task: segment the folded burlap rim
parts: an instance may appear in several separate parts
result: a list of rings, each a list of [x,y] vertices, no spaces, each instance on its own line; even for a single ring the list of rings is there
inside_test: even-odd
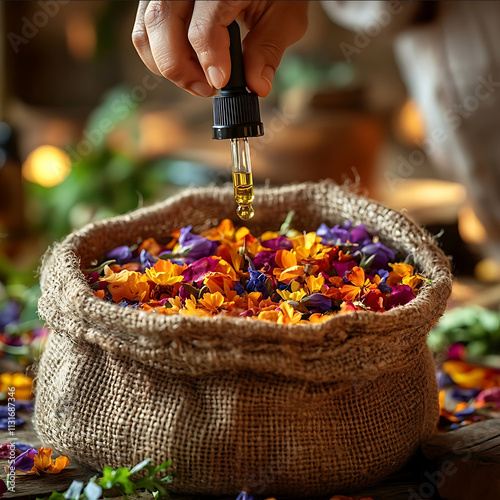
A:
[[[50,247],[43,259],[41,270],[42,297],[39,303],[39,314],[54,331],[67,335],[75,342],[98,346],[113,356],[125,356],[170,372],[196,376],[227,370],[279,374],[309,381],[330,383],[390,370],[426,347],[426,335],[444,311],[451,291],[450,263],[431,235],[402,214],[353,193],[329,181],[255,189],[255,219],[246,224],[254,234],[267,230],[277,230],[290,209],[296,212],[292,226],[299,230],[315,230],[322,221],[330,225],[349,219],[355,224],[363,223],[386,243],[399,250],[413,254],[417,269],[433,282],[424,285],[416,298],[406,305],[381,313],[363,311],[335,316],[319,325],[277,325],[265,321],[224,317],[167,316],[119,306],[94,297],[82,271],[116,246],[136,243],[139,238],[155,237],[160,241],[167,241],[171,230],[191,224],[195,232],[212,227],[224,218],[230,218],[237,224],[232,187],[189,189],[156,205],[121,216],[90,224]]]

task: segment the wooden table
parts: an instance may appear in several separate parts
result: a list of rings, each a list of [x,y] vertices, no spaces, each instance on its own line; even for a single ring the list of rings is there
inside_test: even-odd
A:
[[[437,435],[423,446],[421,451],[401,470],[375,486],[356,493],[365,497],[371,497],[375,500],[414,500],[426,498],[456,500],[498,500],[500,496],[500,419],[474,424],[445,434]],[[16,492],[8,494],[5,498],[12,498],[30,500],[50,495],[51,491],[64,491],[73,480],[88,481],[97,471],[75,464],[71,464],[58,475],[35,477],[21,476],[16,478]],[[27,419],[23,427],[16,430],[16,440],[39,447],[41,444],[33,429],[28,414],[19,414]],[[172,495],[172,499],[201,500],[209,497]],[[7,431],[0,431],[0,443],[8,440]],[[149,493],[140,495],[134,498],[153,498]],[[226,497],[218,500],[235,500],[235,497]],[[7,461],[0,461],[1,468],[7,465]]]

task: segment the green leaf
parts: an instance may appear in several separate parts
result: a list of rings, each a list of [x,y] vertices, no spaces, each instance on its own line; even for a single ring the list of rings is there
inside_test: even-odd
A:
[[[148,458],[135,465],[130,471],[130,473],[131,475],[136,473],[144,468],[151,460],[151,458]]]
[[[37,500],[65,500],[65,498],[63,494],[59,492],[52,492],[50,496],[51,497],[38,498],[37,496]]]
[[[286,235],[289,231],[291,228],[291,224],[296,211],[292,210],[290,211],[289,211],[285,219],[285,220],[281,226],[279,232],[280,235]]]
[[[111,259],[111,260],[106,261],[99,265],[95,267],[91,268],[85,269],[85,272],[90,274],[97,271],[100,274],[106,265],[108,265],[108,266],[115,263],[116,261],[115,259]]]

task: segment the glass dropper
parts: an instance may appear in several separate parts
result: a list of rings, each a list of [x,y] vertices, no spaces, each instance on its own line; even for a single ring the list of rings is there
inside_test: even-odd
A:
[[[230,41],[231,75],[228,84],[222,89],[219,96],[214,96],[213,101],[214,118],[213,139],[230,139],[231,153],[233,169],[234,198],[238,206],[237,211],[238,216],[244,220],[249,220],[254,214],[252,203],[254,199],[252,173],[248,138],[262,136],[264,132],[263,125],[260,119],[260,112],[258,96],[247,90],[241,46],[239,24],[235,21],[228,26]]]
[[[237,215],[243,220],[250,220],[254,215],[254,210],[252,204],[254,199],[253,186],[253,180],[251,168],[249,145],[248,138],[243,138],[230,139],[233,171],[234,198],[237,204]]]

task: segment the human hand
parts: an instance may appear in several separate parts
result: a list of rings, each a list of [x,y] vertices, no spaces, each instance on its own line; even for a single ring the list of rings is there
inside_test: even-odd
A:
[[[208,97],[224,86],[229,80],[231,69],[227,26],[237,19],[241,19],[249,31],[242,43],[246,78],[249,89],[264,98],[270,91],[275,72],[281,60],[284,50],[303,36],[307,26],[307,1],[205,1],[153,0],[140,1],[132,35],[133,43],[142,60],[151,71],[168,79],[191,94]]]

